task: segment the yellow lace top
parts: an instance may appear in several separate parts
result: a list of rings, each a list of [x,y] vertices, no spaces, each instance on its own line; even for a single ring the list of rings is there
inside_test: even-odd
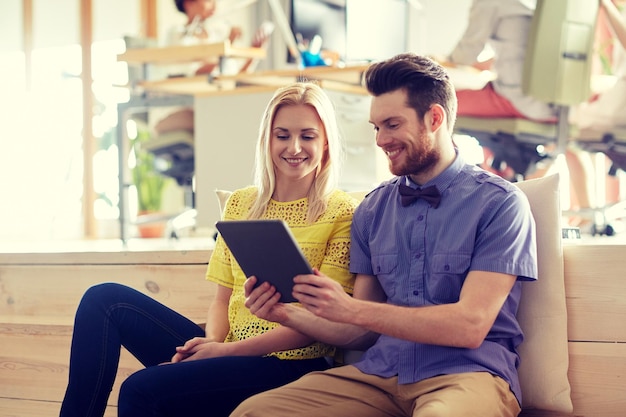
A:
[[[263,217],[269,219],[283,219],[289,226],[304,254],[312,266],[328,276],[338,281],[348,293],[352,293],[354,282],[354,275],[349,272],[350,227],[353,213],[358,202],[343,191],[336,190],[330,197],[327,210],[312,225],[306,222],[308,199],[306,198],[290,202],[278,202],[271,200]],[[207,280],[232,289],[228,312],[230,329],[225,341],[229,342],[247,339],[266,332],[279,325],[257,318],[244,305],[245,300],[243,286],[246,277],[236,262],[222,239],[218,237],[207,271]],[[227,220],[245,219],[257,192],[255,187],[248,187],[234,192],[228,200],[223,217]],[[320,343],[315,343],[306,347],[269,354],[284,359],[307,359],[333,355],[334,347]]]

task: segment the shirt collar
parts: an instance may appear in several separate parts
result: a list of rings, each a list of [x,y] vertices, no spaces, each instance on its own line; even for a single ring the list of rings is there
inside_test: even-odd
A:
[[[431,185],[435,185],[441,194],[444,195],[444,191],[449,187],[454,179],[466,164],[464,160],[455,148],[456,156],[453,162],[440,174],[426,183],[420,186],[413,182],[408,175],[403,177],[404,184],[413,188],[424,188]]]

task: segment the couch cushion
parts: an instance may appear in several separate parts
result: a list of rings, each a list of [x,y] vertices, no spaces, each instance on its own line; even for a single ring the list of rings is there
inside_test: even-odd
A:
[[[231,196],[232,192],[233,191],[217,189],[215,191],[219,206],[220,212],[220,217],[221,217],[226,206],[227,199]]]
[[[559,175],[555,174],[542,178],[524,181],[515,184],[527,195],[537,227],[538,278],[536,282],[524,282],[518,314],[518,319],[526,337],[519,349],[521,360],[519,374],[523,398],[523,408],[535,408],[545,410],[571,413],[573,409],[570,393],[570,386],[567,374],[569,365],[567,330],[567,316],[565,296],[559,188]]]

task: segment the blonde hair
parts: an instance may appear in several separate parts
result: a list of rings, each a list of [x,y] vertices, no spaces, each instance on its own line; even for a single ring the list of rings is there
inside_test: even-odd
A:
[[[307,105],[315,109],[322,123],[328,146],[323,156],[312,185],[308,193],[308,206],[307,221],[313,222],[326,210],[328,198],[337,185],[343,152],[333,104],[325,92],[316,84],[309,82],[297,82],[278,89],[266,107],[259,130],[259,136],[256,148],[255,165],[255,184],[258,190],[258,194],[248,214],[249,219],[258,219],[263,215],[273,194],[275,186],[275,173],[270,151],[270,141],[274,119],[277,112],[282,106]]]

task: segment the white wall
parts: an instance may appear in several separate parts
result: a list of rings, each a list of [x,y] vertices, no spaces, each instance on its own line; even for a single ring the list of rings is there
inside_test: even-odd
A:
[[[3,0],[0,4],[0,51],[4,52],[11,51],[20,51],[22,48],[22,27],[23,17],[21,0]]]
[[[410,7],[409,16],[408,50],[417,53],[427,55],[443,55],[449,53],[463,33],[467,24],[467,19],[470,5],[472,0],[419,0],[411,3],[418,3],[421,7]]]
[[[347,61],[372,60],[380,60],[406,51],[408,38],[407,33],[409,22],[407,11],[407,4],[405,0],[347,0]]]
[[[408,50],[414,52],[426,55],[444,55],[451,52],[457,41],[461,37],[466,26],[471,0],[419,0],[407,2],[411,5],[409,9]],[[417,8],[413,4],[419,5]]]

